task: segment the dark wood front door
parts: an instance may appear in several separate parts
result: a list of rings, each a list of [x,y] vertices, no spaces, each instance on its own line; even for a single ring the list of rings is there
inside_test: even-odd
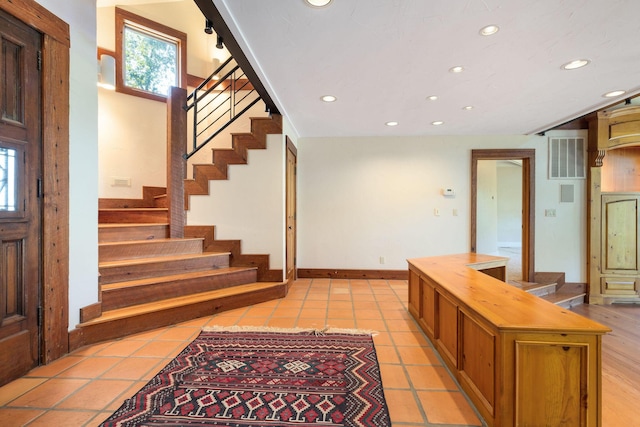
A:
[[[0,385],[20,376],[39,363],[39,342],[38,309],[40,303],[41,261],[41,214],[39,192],[42,167],[41,150],[41,120],[40,111],[41,87],[39,65],[41,34],[0,10],[0,246]]]
[[[296,180],[297,156],[297,149],[287,136],[287,157],[286,180],[286,224],[287,228],[286,237],[286,278],[290,286],[296,278],[296,210],[297,185]]]

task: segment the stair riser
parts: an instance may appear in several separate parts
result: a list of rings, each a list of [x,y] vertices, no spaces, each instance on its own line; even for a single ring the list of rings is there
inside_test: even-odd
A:
[[[72,333],[70,341],[70,352],[86,345],[127,336],[134,333],[138,333],[206,316],[275,299],[282,298],[286,295],[286,284],[239,295],[225,297],[178,307],[172,307],[133,317],[79,327]]]
[[[140,240],[165,239],[169,237],[169,232],[168,225],[164,224],[160,224],[152,226],[137,227],[133,226],[129,227],[105,228],[99,228],[99,243],[110,242]]]
[[[99,268],[100,273],[99,284],[106,284],[147,278],[164,276],[204,270],[224,268],[229,266],[229,255],[226,254],[209,257],[170,261],[161,261],[142,264],[137,264],[121,266],[108,266]]]
[[[197,254],[202,252],[202,240],[189,240],[159,241],[149,240],[149,241],[134,243],[128,243],[104,245],[99,245],[99,262],[116,261],[121,260],[145,258],[150,258],[156,256],[165,256],[187,254]]]
[[[534,289],[528,289],[525,291],[533,295],[540,296],[548,295],[556,292],[556,284],[552,284],[550,285],[538,287]]]
[[[165,299],[231,287],[256,281],[257,274],[255,270],[244,270],[220,275],[216,275],[208,277],[202,277],[194,279],[189,279],[116,289],[102,290],[102,306],[104,311],[146,303],[158,301]]]
[[[143,210],[139,211],[127,210],[108,210],[110,211],[100,210],[99,213],[99,223],[164,223],[168,222],[168,215],[166,210]]]

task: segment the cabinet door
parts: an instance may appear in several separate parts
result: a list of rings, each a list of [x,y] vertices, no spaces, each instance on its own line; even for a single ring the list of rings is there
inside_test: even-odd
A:
[[[638,199],[637,195],[613,194],[602,195],[602,254],[603,270],[609,272],[620,272],[635,273],[638,269]]]
[[[589,344],[580,342],[570,343],[516,340],[515,365],[515,426],[587,426],[587,408],[596,401],[589,391],[595,392],[595,384],[590,385],[593,390],[589,390],[588,376],[589,358]],[[596,408],[590,410],[595,413]]]
[[[421,314],[421,309],[420,305],[421,301],[420,294],[420,278],[418,274],[414,271],[410,269],[409,271],[408,292],[408,300],[409,312],[415,317],[413,318],[419,319]]]
[[[422,302],[421,326],[429,338],[433,339],[434,337],[435,324],[436,320],[435,315],[436,311],[435,290],[435,285],[430,278],[424,278],[421,280]]]
[[[445,360],[449,365],[452,370],[457,370],[458,352],[458,308],[455,302],[445,296],[436,290],[437,320],[436,338],[438,343],[438,349]]]

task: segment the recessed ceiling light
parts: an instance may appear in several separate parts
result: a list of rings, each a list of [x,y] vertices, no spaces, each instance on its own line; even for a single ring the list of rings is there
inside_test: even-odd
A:
[[[468,106],[464,106],[463,109],[464,110],[471,110],[475,107],[469,105]]]
[[[433,101],[437,100],[438,98],[438,96],[434,95],[430,96],[426,99]]]
[[[318,8],[323,7],[328,5],[332,0],[305,0],[305,4],[306,3],[310,6]]]
[[[444,124],[444,122],[442,121],[435,121],[431,123],[432,125],[437,126]]]
[[[484,27],[478,32],[482,35],[487,36],[492,35],[498,32],[500,28],[496,25],[488,25]]]
[[[465,69],[461,66],[455,66],[449,69],[449,71],[453,73],[459,73],[463,71]]]
[[[396,126],[399,124],[397,121],[390,121],[385,123],[386,125],[391,127]]]
[[[321,97],[321,100],[325,102],[334,102],[338,99],[335,96],[331,95],[325,95]]]
[[[565,70],[571,70],[580,68],[585,66],[589,64],[591,60],[585,59],[577,59],[579,60],[574,60],[563,65],[562,66],[561,68]]]
[[[623,90],[616,90],[604,94],[603,96],[606,97],[617,97],[627,92]]]

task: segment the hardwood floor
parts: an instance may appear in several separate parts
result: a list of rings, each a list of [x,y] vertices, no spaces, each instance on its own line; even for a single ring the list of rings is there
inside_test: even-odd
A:
[[[640,399],[640,305],[627,304],[605,305],[592,305],[584,304],[571,308],[572,311],[610,327],[613,331],[603,337],[602,359],[603,397],[602,405],[603,411],[602,423],[603,427],[625,426],[630,427],[640,427],[637,405]]]

